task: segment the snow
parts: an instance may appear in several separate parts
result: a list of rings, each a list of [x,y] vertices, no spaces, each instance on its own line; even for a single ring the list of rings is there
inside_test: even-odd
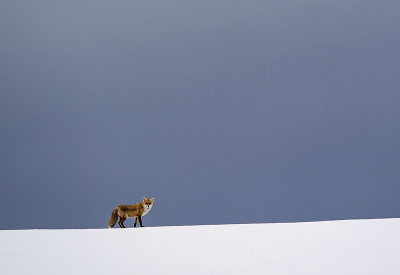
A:
[[[100,229],[54,230],[8,230],[0,231],[0,265],[2,274],[123,274],[312,274],[400,274],[400,219],[378,219],[276,224],[207,225],[201,226],[190,226]]]

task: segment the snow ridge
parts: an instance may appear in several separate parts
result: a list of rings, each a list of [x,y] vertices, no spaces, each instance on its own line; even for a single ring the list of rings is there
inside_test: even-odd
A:
[[[1,246],[0,261],[4,274],[110,274],[114,272],[121,274],[138,274],[144,272],[148,274],[289,274],[400,274],[400,262],[397,257],[400,253],[400,219],[377,219],[276,224],[252,224],[156,227],[113,229],[40,230],[8,230],[0,231],[0,242]]]

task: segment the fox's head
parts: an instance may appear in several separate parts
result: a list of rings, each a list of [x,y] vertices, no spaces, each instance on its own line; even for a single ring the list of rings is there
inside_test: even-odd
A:
[[[144,206],[147,210],[150,210],[153,204],[154,199],[155,199],[154,197],[150,199],[148,199],[144,197],[143,198],[143,202],[142,202]]]

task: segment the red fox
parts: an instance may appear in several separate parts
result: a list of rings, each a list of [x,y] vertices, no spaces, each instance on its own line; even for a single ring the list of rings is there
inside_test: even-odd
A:
[[[134,223],[134,227],[136,227],[136,224],[138,220],[141,227],[143,227],[142,222],[142,216],[146,215],[151,209],[153,205],[154,198],[148,199],[147,200],[144,196],[142,201],[141,203],[130,205],[120,205],[115,208],[112,213],[111,216],[108,227],[111,228],[116,224],[118,217],[120,217],[118,224],[121,228],[125,228],[124,224],[123,224],[125,220],[129,217],[135,217]]]

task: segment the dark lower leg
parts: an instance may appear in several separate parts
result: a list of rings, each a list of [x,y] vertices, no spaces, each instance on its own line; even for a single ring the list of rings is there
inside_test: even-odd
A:
[[[123,224],[126,219],[127,218],[120,217],[119,225],[121,228],[125,228],[124,224]]]

